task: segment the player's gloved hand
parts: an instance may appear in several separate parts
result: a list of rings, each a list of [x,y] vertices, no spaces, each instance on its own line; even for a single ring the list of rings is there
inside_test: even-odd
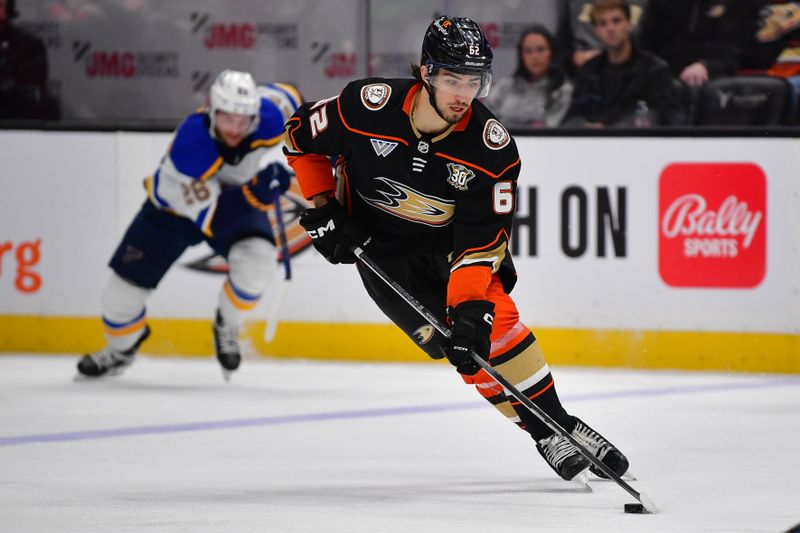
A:
[[[494,302],[482,300],[471,300],[460,303],[456,307],[448,309],[448,315],[453,324],[452,334],[448,344],[445,349],[445,354],[449,362],[454,365],[459,373],[469,376],[476,374],[481,368],[468,353],[471,349],[484,360],[488,360],[490,352],[491,343],[490,338],[494,316]]]
[[[356,246],[366,250],[372,239],[351,219],[343,206],[336,200],[332,198],[324,205],[317,208],[306,209],[300,216],[299,222],[312,239],[312,245],[332,264],[346,263],[350,264],[356,261],[355,255],[351,252],[351,247]]]
[[[247,186],[258,201],[264,204],[271,204],[273,201],[276,187],[282,195],[289,189],[292,177],[290,173],[284,165],[277,162],[273,162],[263,169],[259,171]]]

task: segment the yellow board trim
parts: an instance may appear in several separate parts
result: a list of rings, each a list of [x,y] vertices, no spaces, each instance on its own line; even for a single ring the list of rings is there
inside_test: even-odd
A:
[[[800,374],[800,334],[759,333],[604,330],[553,328],[537,328],[535,332],[551,365],[558,365],[722,371],[739,371]],[[302,322],[280,322],[275,340],[268,344],[263,341],[264,322],[254,320],[244,328],[243,339],[254,353],[268,357],[387,362],[423,362],[430,359],[392,324],[357,324]],[[81,353],[97,350],[105,344],[100,318],[86,317],[31,316],[8,315],[0,317],[0,352]],[[141,352],[149,355],[196,356],[213,356],[211,320],[147,318],[154,334],[142,346]]]

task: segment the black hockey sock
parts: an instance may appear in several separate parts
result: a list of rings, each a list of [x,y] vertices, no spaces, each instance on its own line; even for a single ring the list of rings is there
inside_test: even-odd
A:
[[[558,396],[552,376],[549,372],[546,377],[539,382],[535,388],[539,388],[538,392],[533,392],[529,389],[525,391],[526,395],[540,408],[567,431],[572,432],[576,423],[573,417],[569,415],[563,407]],[[537,442],[553,433],[551,429],[526,407],[514,398],[510,398],[511,403],[522,422],[524,430],[531,434]]]

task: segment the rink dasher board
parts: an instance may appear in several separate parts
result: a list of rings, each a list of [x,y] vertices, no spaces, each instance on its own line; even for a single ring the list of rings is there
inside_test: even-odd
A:
[[[522,161],[512,250],[520,279],[513,293],[524,322],[533,328],[553,362],[652,368],[698,368],[800,372],[800,234],[799,145],[796,139],[570,138],[518,137],[517,141]],[[102,341],[98,313],[102,287],[108,275],[107,260],[145,196],[141,179],[152,172],[169,144],[170,134],[3,131],[0,135],[0,152],[16,187],[0,201],[0,351],[76,352],[96,348]],[[281,328],[275,341],[267,345],[258,339],[266,307],[262,301],[247,332],[254,353],[283,357],[352,358],[371,360],[423,360],[417,350],[383,318],[365,294],[353,267],[332,267],[308,247],[293,257],[294,278],[281,309]],[[185,269],[185,265],[211,253],[202,246],[190,249],[171,270],[147,305],[156,332],[144,351],[156,354],[211,354],[209,323],[223,276]]]

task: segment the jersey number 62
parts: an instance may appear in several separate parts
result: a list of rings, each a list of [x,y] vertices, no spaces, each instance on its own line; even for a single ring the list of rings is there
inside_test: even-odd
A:
[[[328,126],[328,121],[326,105],[329,101],[335,100],[339,96],[333,96],[317,102],[309,109],[315,112],[310,115],[309,120],[312,138],[316,138],[318,134],[324,131]]]

